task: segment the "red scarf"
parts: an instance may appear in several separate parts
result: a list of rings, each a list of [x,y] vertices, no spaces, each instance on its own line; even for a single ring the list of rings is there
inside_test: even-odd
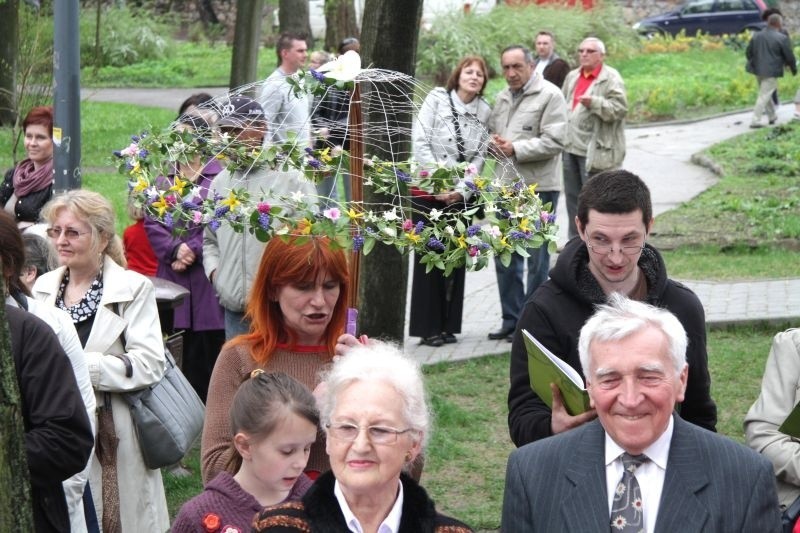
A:
[[[21,198],[31,193],[45,189],[53,183],[53,159],[51,158],[37,169],[34,168],[34,164],[32,160],[26,159],[17,164],[13,177],[13,183],[14,193],[17,198]]]

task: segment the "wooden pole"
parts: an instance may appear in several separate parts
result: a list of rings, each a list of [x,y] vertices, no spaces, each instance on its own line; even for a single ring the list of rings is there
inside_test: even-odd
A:
[[[351,198],[349,208],[356,210],[363,210],[363,189],[364,145],[361,98],[358,82],[356,80],[352,91],[349,108],[349,137]],[[361,254],[360,250],[351,252],[350,265],[350,285],[348,297],[348,307],[358,309],[358,290],[360,275],[360,262]],[[356,222],[352,222],[352,229],[354,233],[358,231]]]

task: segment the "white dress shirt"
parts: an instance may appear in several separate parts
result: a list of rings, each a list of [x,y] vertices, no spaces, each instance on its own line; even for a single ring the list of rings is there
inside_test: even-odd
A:
[[[396,500],[389,513],[378,528],[377,533],[398,533],[402,514],[402,508],[404,496],[402,483],[398,480],[399,487]],[[339,504],[345,519],[349,531],[353,533],[363,533],[362,527],[359,521],[350,508],[340,487],[338,480],[336,480],[334,486],[334,494]]]
[[[646,533],[654,533],[660,500],[662,493],[674,424],[673,418],[670,417],[668,427],[660,437],[642,452],[650,459],[636,469],[635,476],[641,490],[644,525]],[[625,452],[606,432],[605,441],[605,456],[609,519],[611,512],[615,491],[623,475],[623,466],[620,456]]]

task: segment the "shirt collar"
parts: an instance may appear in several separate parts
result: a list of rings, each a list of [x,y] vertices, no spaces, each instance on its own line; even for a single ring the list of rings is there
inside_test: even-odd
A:
[[[599,74],[602,69],[604,64],[602,63],[601,63],[587,75],[586,75],[581,67],[580,71],[580,75],[585,78],[590,79],[596,79],[599,75]]]
[[[402,482],[398,481],[399,487],[396,500],[390,511],[378,528],[378,533],[396,533],[399,531],[404,497],[403,487]],[[363,530],[357,518],[350,508],[340,487],[338,480],[336,480],[334,486],[334,494],[338,502],[344,516],[348,529],[353,533],[363,533]]]
[[[671,440],[674,428],[674,421],[671,415],[667,428],[656,441],[646,448],[643,452],[648,458],[652,462],[662,469],[666,470],[668,459]],[[614,461],[618,459],[625,450],[621,447],[605,432],[605,465],[608,466]]]
[[[511,92],[513,98],[516,98],[522,95],[530,88],[533,83],[536,76],[537,76],[536,72],[532,72],[531,76],[524,86],[520,90],[516,92]]]

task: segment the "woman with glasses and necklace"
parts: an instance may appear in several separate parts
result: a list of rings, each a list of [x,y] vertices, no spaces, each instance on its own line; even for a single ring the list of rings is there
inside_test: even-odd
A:
[[[84,350],[98,409],[97,453],[92,455],[89,476],[89,484],[96,518],[104,531],[166,531],[170,525],[160,469],[152,470],[145,466],[129,407],[121,393],[144,388],[159,381],[165,370],[165,359],[154,287],[146,277],[126,269],[120,239],[115,233],[115,216],[111,204],[98,193],[84,190],[72,190],[51,200],[43,209],[42,215],[49,225],[47,232],[56,249],[61,267],[41,276],[33,287],[33,297],[67,312],[71,317]]]
[[[419,366],[390,344],[372,341],[368,344],[354,347],[336,361],[323,380],[319,402],[322,425],[327,435],[326,446],[332,470],[320,476],[300,501],[267,508],[255,519],[253,532],[303,532],[360,531],[364,533],[383,531],[425,533],[441,532],[464,533],[472,531],[468,526],[436,512],[434,504],[424,491],[406,472],[428,442],[430,430],[430,411]]]

